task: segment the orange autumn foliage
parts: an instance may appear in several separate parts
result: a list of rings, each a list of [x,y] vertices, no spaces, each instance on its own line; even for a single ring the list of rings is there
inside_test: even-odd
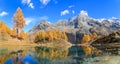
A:
[[[50,31],[47,32],[48,34],[49,39],[47,40],[52,41],[53,41],[54,38],[57,38],[55,37],[53,37],[53,31],[48,30]]]
[[[91,39],[90,35],[88,34],[84,34],[82,41],[82,43],[88,43]]]
[[[51,30],[47,31],[41,31],[36,34],[34,40],[35,43],[39,42],[52,41],[58,39],[62,39],[67,41],[68,39],[66,34],[64,33],[66,32],[62,32],[58,30]]]
[[[11,29],[2,21],[0,23],[0,33],[9,34],[11,33]]]
[[[24,25],[25,27],[25,22],[24,17],[22,13],[22,11],[19,7],[14,15],[13,19],[14,23],[13,29],[12,30],[2,21],[0,21],[0,38],[4,39],[5,38],[9,37],[10,36],[16,38],[20,39],[19,38],[26,40],[28,40],[28,35],[23,31]]]
[[[17,37],[19,39],[24,40],[28,40],[28,36],[23,30],[23,29],[25,25],[25,21],[24,16],[21,9],[18,7],[15,14],[14,15],[13,19],[14,23],[14,26],[11,34],[13,37]]]
[[[92,54],[92,48],[88,46],[82,46],[83,49],[86,55],[88,55]]]
[[[18,36],[18,38],[22,39],[23,40],[28,40],[28,35],[22,30]]]
[[[11,32],[10,28],[2,21],[0,23],[0,39],[5,40],[7,40]]]
[[[17,34],[15,29],[12,29],[11,32],[11,37],[15,38],[16,36],[17,38]]]
[[[17,10],[15,14],[14,15],[13,19],[14,23],[14,27],[17,33],[18,34],[19,34],[19,30],[23,29],[25,25],[25,20],[21,9],[19,8],[17,8]]]
[[[92,35],[86,34],[83,35],[82,44],[90,42],[92,40],[93,40],[98,37],[96,33],[94,32]]]
[[[97,38],[97,34],[95,32],[91,35],[91,39],[93,39]]]

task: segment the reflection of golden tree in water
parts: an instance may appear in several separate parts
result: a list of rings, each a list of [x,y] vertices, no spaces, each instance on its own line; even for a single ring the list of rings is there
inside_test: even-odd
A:
[[[9,57],[10,59],[10,55],[5,55],[1,57],[0,58],[0,64],[4,64],[4,61],[8,59]]]
[[[64,58],[68,56],[68,49],[66,50],[62,50],[54,48],[50,48],[42,47],[44,48],[40,47],[35,49],[37,50],[37,56],[41,58],[45,58],[54,59],[59,59]]]
[[[23,59],[27,53],[26,49],[25,51],[20,51],[19,53],[16,54],[12,54],[11,58],[12,57],[12,60],[13,60],[12,62],[13,64],[23,64],[23,62],[20,59]],[[18,59],[19,58],[19,59]]]
[[[90,47],[86,46],[82,46],[83,49],[86,55],[88,55],[92,54],[92,49]]]
[[[24,64],[22,62],[17,60],[19,56],[19,58],[24,58],[24,57],[27,53],[27,51],[22,51],[24,52],[17,53],[13,53],[6,55],[1,56],[0,59],[0,64],[4,64],[4,63],[7,59],[12,58],[13,62],[12,60],[12,64]]]
[[[81,46],[83,49],[86,55],[95,54],[95,55],[99,55],[101,52],[101,51],[96,49],[89,46]]]
[[[21,63],[23,62],[18,60],[18,55],[16,54],[12,54],[12,64],[23,64]]]

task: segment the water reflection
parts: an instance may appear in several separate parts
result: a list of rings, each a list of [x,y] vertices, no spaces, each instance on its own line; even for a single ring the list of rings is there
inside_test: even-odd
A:
[[[111,46],[105,45],[107,46],[93,46],[96,48],[102,51],[105,56],[105,54],[108,55],[120,55],[120,47],[115,46]]]
[[[24,47],[15,48],[17,49],[11,48],[11,49],[7,47],[0,48],[0,64],[86,64],[90,63],[95,64],[104,64],[102,63],[103,61],[104,60],[99,58],[103,57],[107,57],[105,56],[107,53],[108,56],[109,57],[111,58],[112,55],[117,55],[119,54],[119,52],[120,48],[116,47],[118,48],[113,47],[115,48],[108,47],[110,48],[104,47],[100,47],[96,46],[98,47],[86,46],[73,46],[67,49],[46,47],[30,47],[22,46]],[[108,54],[110,54],[111,56],[109,56]],[[106,59],[109,60],[110,60],[110,59]]]
[[[67,50],[57,48],[43,47],[35,47],[36,52],[37,56],[38,57],[43,58],[56,59],[66,58],[68,54],[68,50],[66,49]]]
[[[82,47],[78,46],[73,46],[69,48],[69,52],[68,56],[71,57],[71,64],[79,64],[84,60],[85,54],[84,49],[83,51]]]
[[[26,60],[24,59],[27,57],[25,57],[28,53],[29,50],[35,50],[33,48],[26,46],[0,46],[0,64],[25,64]],[[27,60],[28,60],[28,59],[27,58]],[[34,60],[34,59],[33,58],[33,60]]]
[[[52,48],[48,47],[35,47],[36,53],[34,56],[36,56],[34,57],[38,59],[38,63],[43,64],[47,64],[60,63],[64,62],[64,59],[66,59],[68,54],[68,49]]]
[[[10,53],[11,57],[10,59],[6,60],[7,61],[3,64],[8,64],[8,62],[12,64],[23,64],[23,61],[22,60],[25,55],[25,52],[21,51],[23,50],[19,50],[16,52],[12,52]]]
[[[99,55],[102,53],[102,50],[100,50],[91,46],[80,46],[82,47],[84,51],[87,56],[90,55],[98,56]]]

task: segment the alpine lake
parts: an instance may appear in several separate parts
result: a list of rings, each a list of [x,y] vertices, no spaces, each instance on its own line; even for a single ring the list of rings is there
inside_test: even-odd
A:
[[[119,47],[101,46],[93,46],[95,47],[91,46],[72,46],[68,48],[57,48],[59,47],[54,48],[43,46],[0,46],[0,64],[120,64],[120,49]]]

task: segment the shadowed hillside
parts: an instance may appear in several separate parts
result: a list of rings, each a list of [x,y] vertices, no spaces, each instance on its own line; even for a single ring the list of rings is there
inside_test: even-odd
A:
[[[102,37],[98,39],[93,42],[92,41],[92,45],[96,45],[97,44],[101,45],[110,44],[120,44],[120,30],[116,31],[118,32],[114,32],[106,36]]]

